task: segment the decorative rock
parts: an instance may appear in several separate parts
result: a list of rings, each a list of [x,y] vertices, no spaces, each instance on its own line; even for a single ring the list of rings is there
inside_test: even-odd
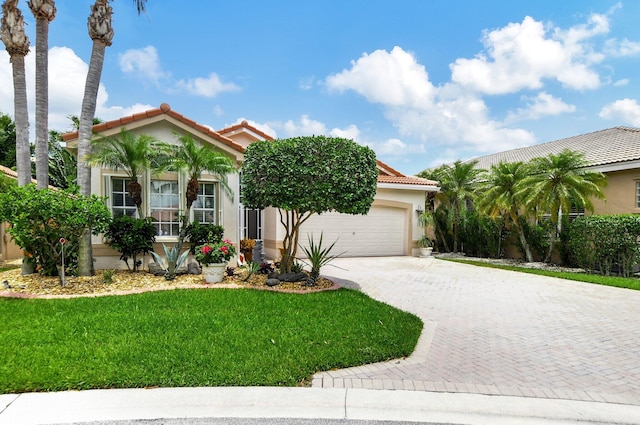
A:
[[[267,279],[266,281],[266,285],[270,287],[273,287],[279,285],[281,281],[278,279]]]
[[[198,275],[202,273],[202,270],[200,265],[196,262],[192,262],[187,265],[187,270],[188,274]]]
[[[263,246],[263,241],[258,239],[255,244],[252,253],[252,261],[256,263],[262,264],[265,260],[265,256]]]
[[[286,273],[278,275],[278,279],[281,281],[288,282],[297,282],[304,281],[308,278],[307,274],[303,273],[296,273],[292,272],[290,273]]]
[[[165,270],[156,263],[154,262],[150,262],[149,265],[149,273],[150,273],[156,276],[162,276],[165,274]]]

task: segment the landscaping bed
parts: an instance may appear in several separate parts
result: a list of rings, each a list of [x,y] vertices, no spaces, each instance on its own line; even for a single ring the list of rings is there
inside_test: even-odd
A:
[[[237,268],[233,276],[225,276],[223,282],[218,284],[205,284],[203,274],[187,274],[179,275],[173,280],[167,280],[163,277],[143,271],[134,272],[126,270],[98,270],[94,276],[86,277],[67,276],[65,286],[61,286],[58,277],[48,277],[36,274],[22,276],[19,268],[0,272],[0,296],[9,297],[62,297],[116,295],[162,290],[196,288],[250,288],[277,291],[306,293],[339,288],[336,284],[324,278],[320,278],[314,286],[306,286],[305,282],[282,282],[273,288],[266,285],[267,274],[253,274],[245,282],[246,271]],[[5,281],[9,287],[4,285]]]

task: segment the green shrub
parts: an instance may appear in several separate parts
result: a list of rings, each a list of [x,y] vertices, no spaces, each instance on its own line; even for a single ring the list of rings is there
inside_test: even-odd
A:
[[[461,241],[466,255],[478,257],[500,258],[504,256],[505,239],[508,234],[504,227],[504,220],[500,217],[494,219],[474,212],[468,212],[464,216],[460,232]]]
[[[632,275],[636,267],[640,262],[640,217],[635,215],[611,215],[607,216],[597,216],[581,217],[573,221],[569,228],[569,235],[567,241],[567,249],[570,254],[569,258],[573,265],[590,270],[598,270],[602,273],[608,275],[615,273],[627,277]]]
[[[190,252],[191,254],[195,254],[195,250],[196,246],[203,245],[207,243],[213,243],[222,242],[224,230],[224,227],[220,225],[208,224],[203,224],[199,222],[190,223],[185,230],[187,241],[191,243]]]
[[[65,269],[71,275],[77,264],[77,255],[78,243],[85,227],[90,226],[95,235],[104,232],[111,218],[109,210],[102,199],[96,196],[83,196],[65,190],[37,189],[34,184],[21,187],[12,187],[5,193],[0,194],[0,221],[8,222],[10,226],[8,231],[27,256],[32,256],[40,273],[49,276],[58,275],[58,268],[62,263],[62,248],[61,239],[65,239],[64,249]]]
[[[131,258],[133,262],[133,270],[138,271],[142,261],[137,259],[140,254],[144,255],[152,251],[155,240],[156,230],[151,218],[133,218],[125,215],[120,217],[114,218],[109,225],[105,235],[107,244],[121,254],[120,259],[126,263],[128,269],[131,269],[129,259]]]

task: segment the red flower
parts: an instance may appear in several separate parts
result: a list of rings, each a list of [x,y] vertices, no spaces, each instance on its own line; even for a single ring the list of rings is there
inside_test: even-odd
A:
[[[212,252],[212,248],[210,246],[206,245],[201,248],[202,253],[206,255]]]

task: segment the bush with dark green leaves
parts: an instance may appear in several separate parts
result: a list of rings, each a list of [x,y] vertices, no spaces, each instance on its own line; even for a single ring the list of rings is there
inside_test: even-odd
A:
[[[610,215],[608,216],[591,216],[578,218],[572,222],[569,228],[569,235],[566,243],[572,265],[591,270],[598,270],[605,275],[618,274],[627,277],[632,275],[640,262],[640,216],[634,215]]]
[[[72,271],[76,265],[78,243],[85,228],[90,227],[95,235],[105,231],[111,218],[110,212],[102,199],[94,195],[84,196],[63,190],[38,189],[32,184],[26,186],[9,188],[5,193],[0,194],[0,222],[9,222],[8,232],[28,256],[32,256],[40,273],[49,276],[58,275],[58,266],[62,266],[62,247],[61,239],[65,240],[64,248],[65,270]]]
[[[220,225],[210,224],[203,224],[197,221],[188,225],[185,230],[187,241],[191,243],[190,252],[191,254],[195,254],[195,247],[201,245],[208,243],[215,243],[223,241],[224,227]]]
[[[121,254],[120,259],[125,262],[127,268],[131,270],[129,259],[132,259],[133,270],[137,272],[143,261],[138,260],[138,256],[147,254],[153,250],[153,243],[155,242],[156,230],[151,218],[133,218],[125,215],[113,219],[105,233],[106,243]]]

